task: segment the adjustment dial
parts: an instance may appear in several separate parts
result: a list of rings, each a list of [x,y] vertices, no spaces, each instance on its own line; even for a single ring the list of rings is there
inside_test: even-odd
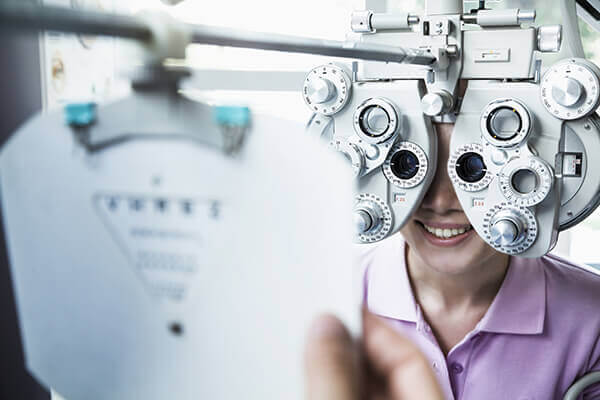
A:
[[[360,242],[369,243],[378,241],[386,237],[392,227],[392,214],[388,205],[380,198],[373,194],[363,193],[356,196],[355,202],[353,219],[355,224],[356,234]]]
[[[519,254],[531,247],[537,237],[537,223],[532,212],[525,207],[514,206],[503,202],[501,205],[497,205],[486,213],[483,226],[483,237],[486,242],[496,249],[507,254]]]
[[[499,181],[500,189],[506,199],[512,203],[521,206],[530,207],[540,203],[546,198],[553,186],[553,173],[551,167],[544,161],[536,157],[529,157],[515,159],[506,164],[499,175]]]
[[[454,186],[468,192],[475,192],[480,191],[488,187],[494,175],[489,171],[485,161],[483,146],[477,143],[470,143],[461,146],[450,156],[447,167],[449,176]]]
[[[552,66],[543,76],[540,88],[541,100],[546,109],[557,118],[565,120],[574,120],[590,114],[597,108],[600,99],[599,86],[600,69],[593,63],[584,59],[575,58],[562,61]]]
[[[342,67],[332,64],[327,64],[315,68],[310,71],[305,79],[303,87],[303,98],[308,107],[313,111],[317,113],[329,116],[334,114],[341,110],[347,103],[351,92],[351,81],[348,75]]]
[[[423,113],[431,117],[436,116],[447,113],[452,109],[453,105],[453,99],[451,94],[443,90],[435,92],[426,94],[421,100],[421,106]]]
[[[387,179],[395,186],[399,188],[411,188],[420,184],[425,178],[429,169],[427,156],[420,146],[414,143],[406,141],[402,141],[394,146],[390,152],[383,166],[383,172]]]
[[[493,242],[503,246],[511,245],[516,242],[520,234],[523,230],[522,222],[519,220],[506,217],[498,219],[494,222],[490,230],[492,243]]]
[[[365,165],[365,156],[361,148],[355,144],[350,142],[344,138],[335,138],[330,144],[334,149],[342,153],[350,163],[353,171],[354,177],[359,177],[363,173]]]

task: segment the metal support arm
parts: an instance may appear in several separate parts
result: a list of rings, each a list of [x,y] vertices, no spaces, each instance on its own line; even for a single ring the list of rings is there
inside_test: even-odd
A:
[[[366,60],[425,65],[433,64],[436,60],[434,56],[422,50],[364,43],[313,39],[283,35],[262,33],[199,25],[187,25],[188,30],[191,34],[191,42],[195,43],[279,51],[331,56]],[[38,6],[12,1],[2,1],[0,5],[0,27],[23,30],[51,30],[74,33],[114,36],[149,42],[153,40],[153,31],[141,18],[104,13],[73,10],[61,7]]]

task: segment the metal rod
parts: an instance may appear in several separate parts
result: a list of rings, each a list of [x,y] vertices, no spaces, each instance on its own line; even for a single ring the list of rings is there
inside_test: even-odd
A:
[[[27,2],[0,1],[0,28],[23,30],[45,30],[119,37],[146,41],[150,41],[152,37],[152,32],[145,23],[137,18],[114,14],[75,10],[64,7],[37,6]]]
[[[192,42],[203,44],[282,51],[377,61],[429,65],[435,62],[435,57],[423,50],[354,42],[347,42],[304,38],[284,35],[260,33],[199,25],[188,25],[189,29],[192,33]],[[96,35],[114,36],[145,41],[152,41],[152,32],[146,23],[137,18],[120,15],[96,12],[80,11],[62,7],[38,6],[21,2],[0,0],[0,28],[9,28],[23,30],[47,30]]]
[[[288,52],[303,53],[368,60],[423,65],[429,65],[436,61],[434,56],[423,50],[357,42],[347,42],[306,38],[275,34],[269,34],[235,30],[224,28],[192,25],[192,42],[199,43],[225,46],[273,50]]]

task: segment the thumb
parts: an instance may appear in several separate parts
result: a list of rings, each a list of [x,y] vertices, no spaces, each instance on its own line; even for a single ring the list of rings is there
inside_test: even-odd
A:
[[[387,385],[393,400],[419,399],[424,400],[444,400],[443,394],[426,358],[412,342],[398,333],[383,320],[366,311],[363,316],[364,326],[364,345],[367,358],[377,375],[383,378]]]
[[[349,333],[342,323],[335,317],[331,315],[322,315],[315,320],[310,328],[306,344],[305,353],[306,399],[311,400],[359,400],[361,396],[361,383],[357,349]]]

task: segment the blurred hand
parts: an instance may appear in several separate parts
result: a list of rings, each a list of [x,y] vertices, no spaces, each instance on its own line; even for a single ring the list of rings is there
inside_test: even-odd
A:
[[[361,343],[355,343],[344,325],[334,316],[324,315],[315,320],[309,332],[305,351],[306,389],[307,400],[445,400],[427,360],[413,343],[396,332],[384,321],[366,311],[363,315],[363,327],[364,337]]]

